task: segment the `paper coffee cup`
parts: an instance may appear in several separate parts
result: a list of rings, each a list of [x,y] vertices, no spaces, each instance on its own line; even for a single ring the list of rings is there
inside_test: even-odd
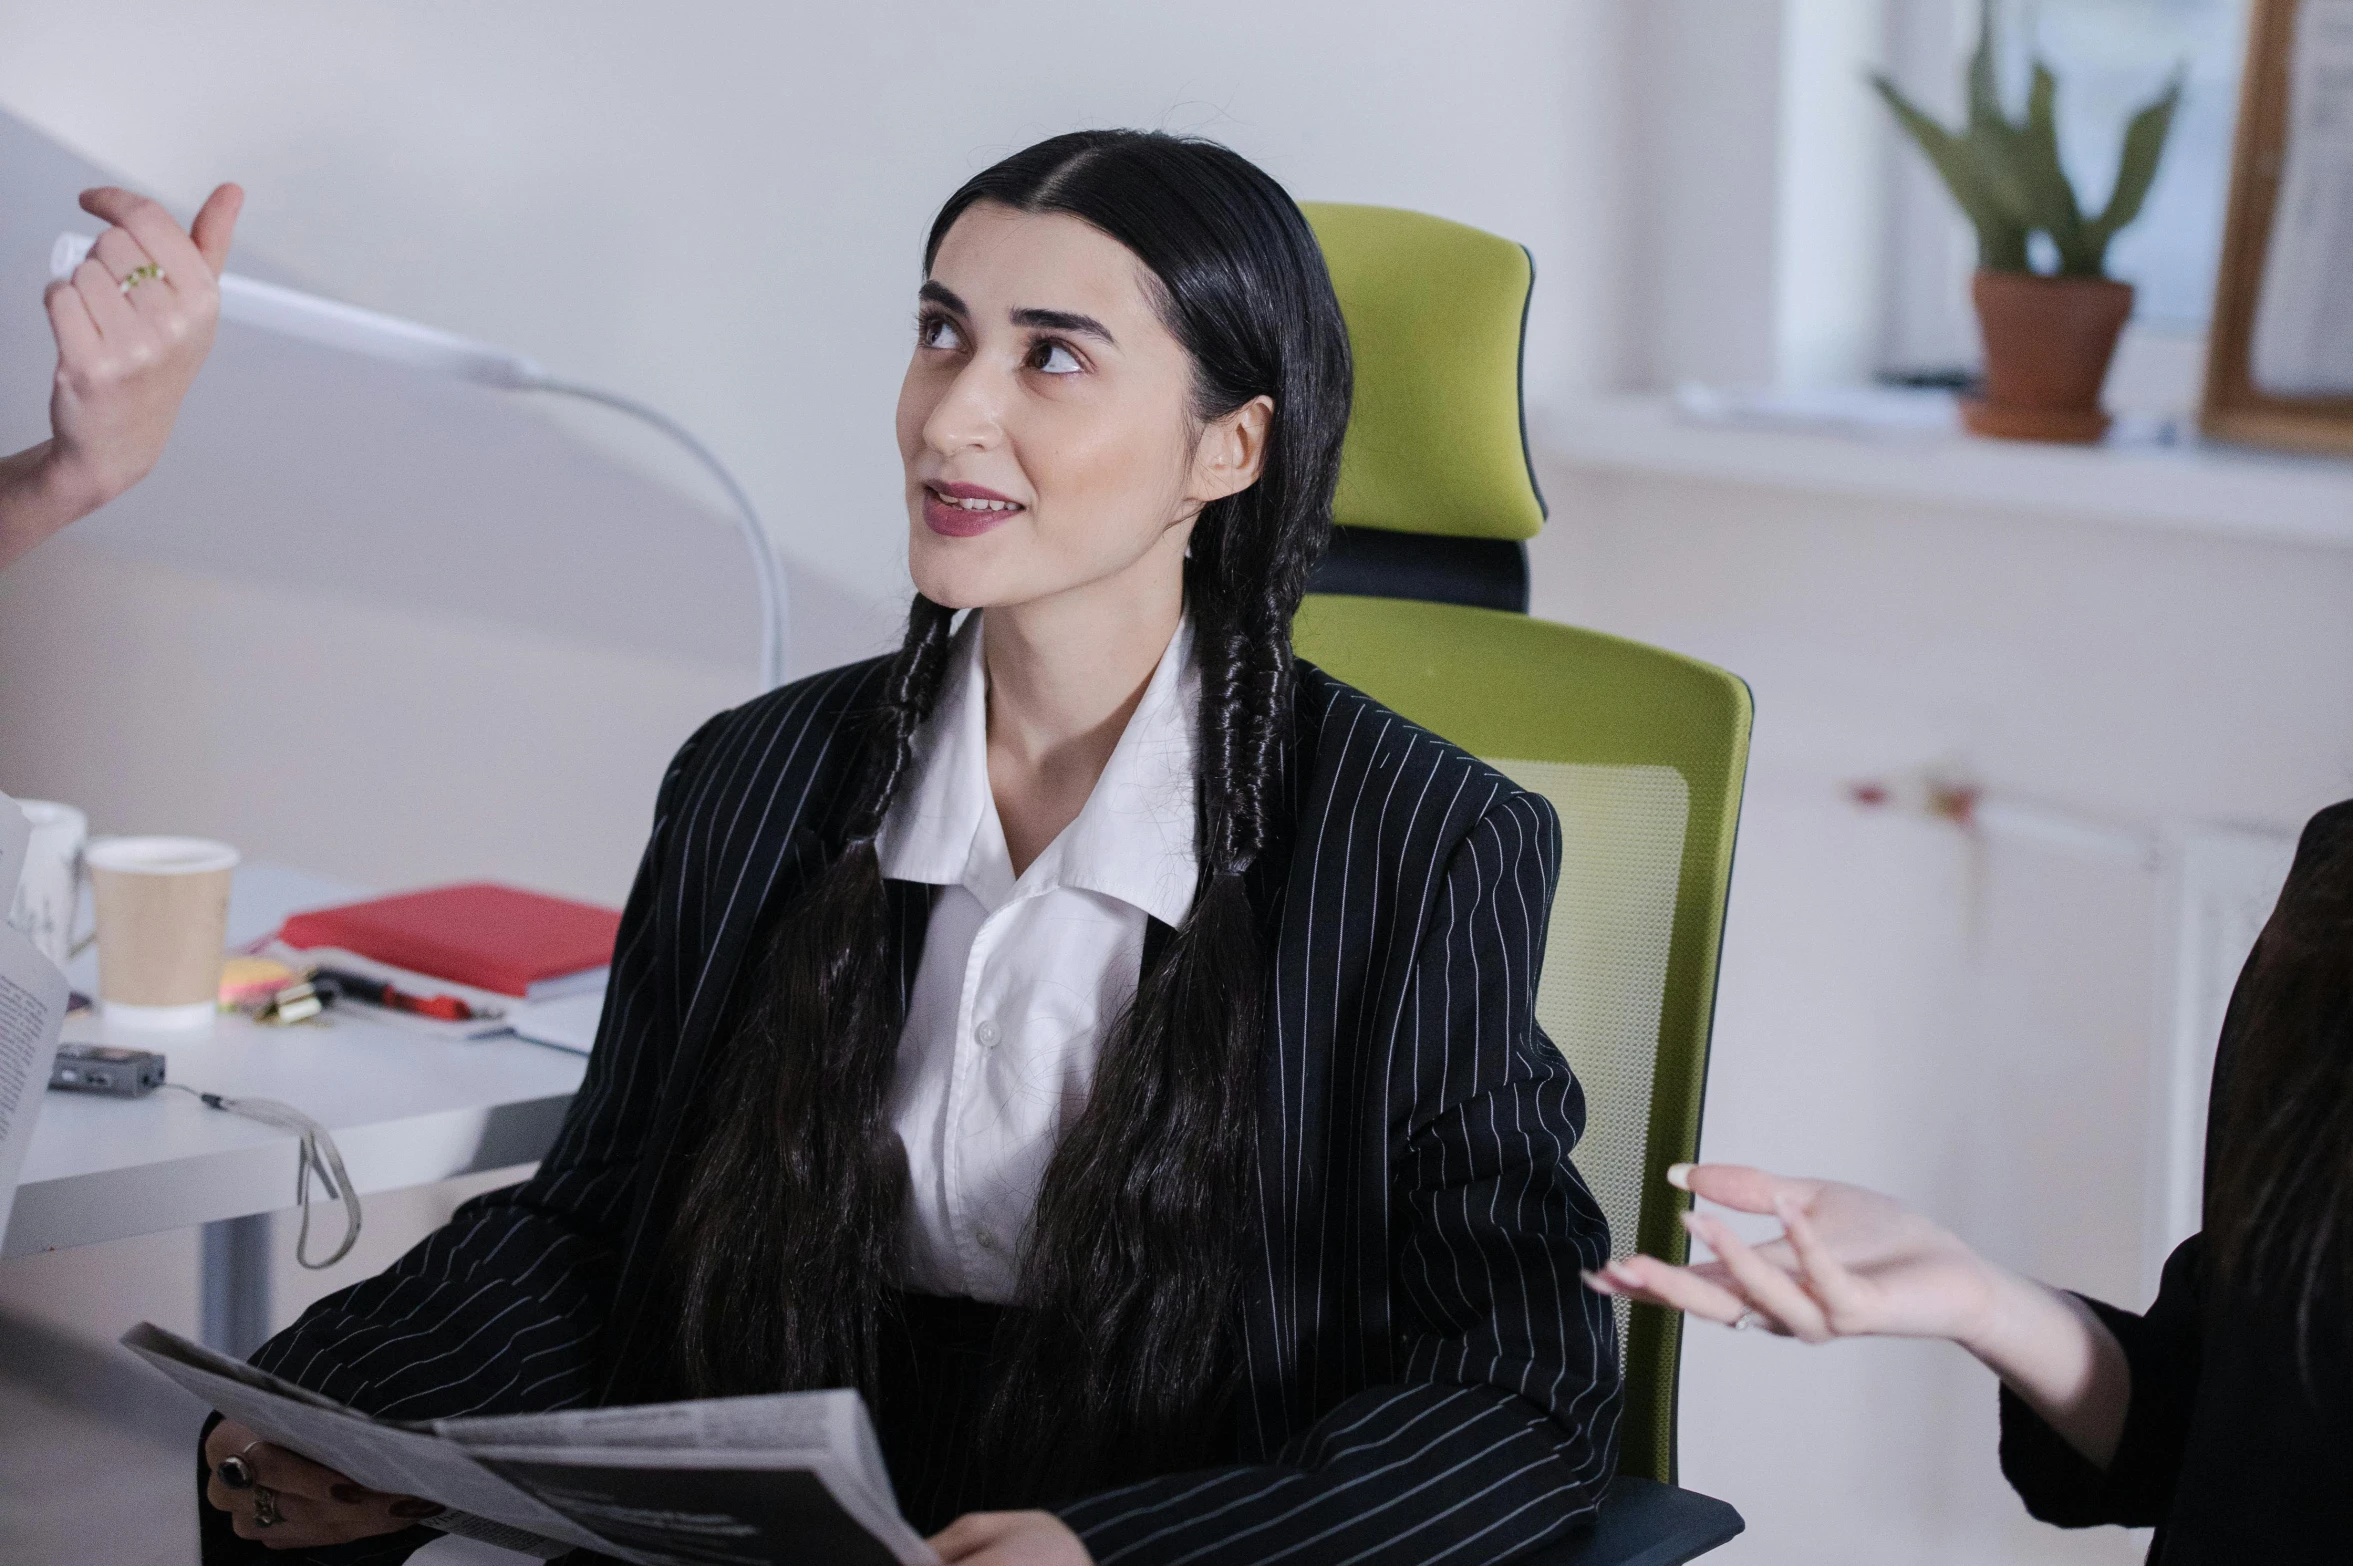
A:
[[[99,957],[99,992],[106,1021],[136,1028],[195,1028],[208,1026],[216,1013],[231,881],[239,854],[225,843],[182,837],[119,837],[92,841],[84,852],[96,904]]]
[[[60,802],[27,799],[15,801],[32,824],[26,859],[7,921],[26,936],[55,965],[64,969],[72,953],[83,851],[87,837],[87,819],[80,810]]]

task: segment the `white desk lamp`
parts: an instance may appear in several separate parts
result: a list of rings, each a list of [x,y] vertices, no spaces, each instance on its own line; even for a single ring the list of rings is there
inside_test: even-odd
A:
[[[661,412],[625,396],[555,378],[534,360],[507,350],[374,311],[229,273],[219,279],[222,319],[498,389],[549,392],[590,401],[630,414],[671,436],[697,458],[719,482],[737,508],[739,530],[751,554],[761,607],[761,674],[763,690],[784,683],[787,598],[782,568],[750,497],[716,455],[687,430]],[[52,278],[67,278],[95,244],[94,236],[60,233],[51,255]]]

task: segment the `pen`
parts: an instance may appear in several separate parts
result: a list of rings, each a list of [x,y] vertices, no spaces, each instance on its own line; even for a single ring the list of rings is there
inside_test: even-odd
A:
[[[387,982],[342,970],[322,968],[312,974],[312,982],[340,996],[441,1021],[464,1022],[494,1015],[486,1011],[479,1011],[460,998],[445,994],[421,996],[406,992]]]

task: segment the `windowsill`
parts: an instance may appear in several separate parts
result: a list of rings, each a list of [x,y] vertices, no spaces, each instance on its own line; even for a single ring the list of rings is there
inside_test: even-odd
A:
[[[1702,421],[1679,412],[1670,397],[1619,396],[1580,404],[1531,420],[1537,459],[1583,472],[1650,475],[2115,523],[2258,541],[2353,549],[2353,463],[2209,445],[2115,444],[2081,448],[1990,440],[1954,433],[1865,434],[1841,430]]]

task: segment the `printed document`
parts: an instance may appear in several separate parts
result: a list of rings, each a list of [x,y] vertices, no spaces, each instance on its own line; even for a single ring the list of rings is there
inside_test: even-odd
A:
[[[64,976],[21,932],[0,921],[0,1239],[4,1239],[20,1175],[49,1079],[70,991]],[[11,906],[30,838],[30,822],[12,799],[0,793],[0,911]]]
[[[198,1398],[273,1442],[378,1490],[426,1497],[450,1509],[427,1521],[434,1528],[547,1559],[577,1547],[652,1566],[937,1566],[936,1557],[900,1515],[863,1401],[855,1391],[841,1390],[415,1423],[375,1419],[145,1323],[123,1336],[124,1344]]]

